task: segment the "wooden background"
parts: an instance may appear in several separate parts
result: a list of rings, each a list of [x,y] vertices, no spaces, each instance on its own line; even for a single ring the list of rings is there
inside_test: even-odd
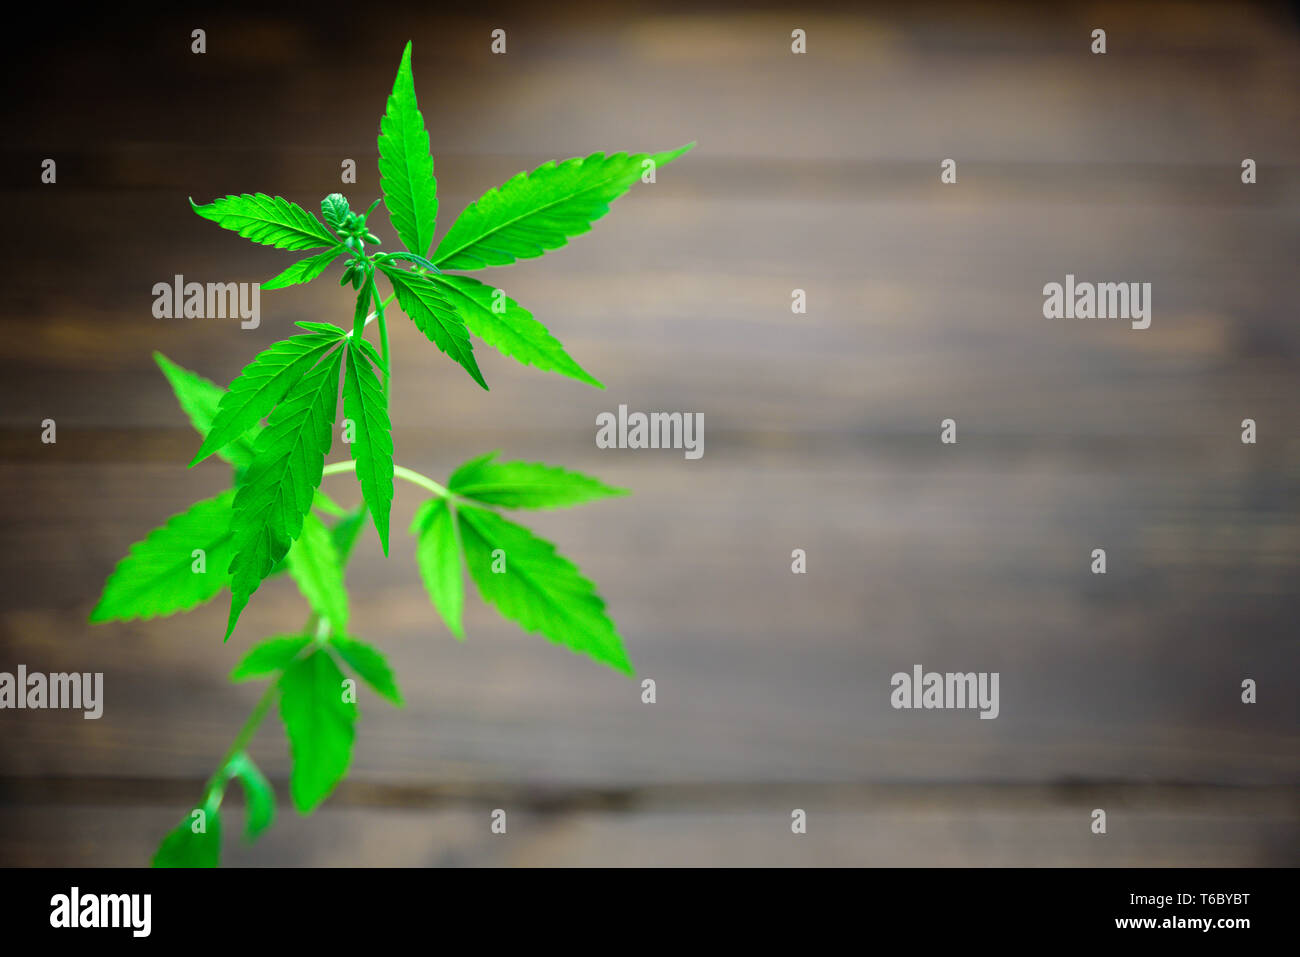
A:
[[[480,350],[486,394],[403,321],[394,326],[397,461],[437,477],[483,450],[568,465],[634,489],[632,497],[528,519],[599,582],[641,675],[657,679],[658,704],[641,705],[638,686],[500,620],[470,593],[467,644],[453,642],[427,602],[404,534],[385,561],[369,532],[350,571],[356,632],[389,652],[409,703],[403,711],[364,696],[352,777],[313,819],[282,805],[276,827],[255,847],[227,837],[226,862],[257,865],[624,864],[1295,864],[1300,857],[1296,618],[1300,608],[1300,342],[1295,293],[1300,236],[1300,38],[1288,8],[1217,4],[872,8],[677,10],[650,3],[594,14],[583,5],[470,15],[430,7],[308,24],[289,14],[216,12],[54,25],[11,64],[4,143],[7,242],[0,447],[0,670],[104,671],[105,716],[0,711],[0,864],[141,864],[199,791],[260,690],[223,677],[255,638],[297,626],[306,610],[287,579],[261,589],[229,645],[220,642],[227,600],[160,622],[86,625],[104,578],[132,541],[229,480],[224,467],[184,468],[198,443],[149,357],[153,349],[222,383],[299,319],[347,321],[349,302],[331,281],[262,296],[262,327],[150,316],[155,281],[265,281],[293,257],[249,244],[192,216],[185,201],[260,189],[315,207],[347,156],[359,164],[354,206],[378,196],[374,134],[404,39],[414,39],[416,85],[437,158],[443,228],[479,192],[550,157],[700,144],[567,248],[491,274],[610,388],[603,393]],[[891,710],[888,676],[913,666],[1001,672],[1001,716]],[[1152,282],[1153,326],[1043,320],[1041,287],[1070,273],[1087,280]],[[617,407],[704,412],[706,455],[596,450],[594,416]],[[284,798],[288,762],[274,717],[252,748]],[[399,486],[392,527],[403,530],[419,499]],[[508,55],[487,54],[492,28],[508,29]],[[58,185],[38,185],[43,157],[58,158]],[[326,481],[340,500],[360,500],[346,475]],[[511,813],[507,837],[488,833],[494,807]],[[790,808],[809,811],[808,835],[790,835]],[[1092,548],[1108,549],[1109,574],[1088,573]],[[789,54],[791,28],[808,30],[808,55]],[[189,54],[191,28],[208,29],[208,54]],[[1107,836],[1088,833],[1093,807],[1109,811]],[[1259,704],[1239,703],[1242,678],[1259,681]],[[943,158],[958,159],[958,185],[939,184]],[[1096,26],[1108,29],[1108,55],[1087,52]],[[938,443],[944,417],[958,420],[958,445]],[[794,287],[808,290],[809,314],[790,315]],[[1238,181],[1245,156],[1259,162],[1258,185]],[[808,575],[789,573],[794,547],[808,550]],[[39,443],[44,417],[58,420],[57,445]],[[1244,417],[1258,421],[1258,445],[1239,442]]]

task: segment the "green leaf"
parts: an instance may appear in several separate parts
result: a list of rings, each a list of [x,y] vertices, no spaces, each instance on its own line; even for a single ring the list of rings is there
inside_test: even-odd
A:
[[[446,300],[430,278],[387,263],[381,263],[380,268],[393,286],[400,308],[437,347],[461,365],[486,390],[486,385],[473,354],[473,349],[464,320]]]
[[[603,389],[603,384],[588,373],[569,356],[561,343],[550,334],[544,325],[532,317],[531,313],[501,291],[468,276],[440,275],[432,277],[432,281],[455,311],[463,320],[470,331],[507,356],[545,371],[553,371]]]
[[[418,510],[409,531],[417,537],[417,563],[431,601],[455,637],[462,642],[465,637],[462,622],[464,595],[463,571],[460,550],[452,515],[445,499],[437,498],[426,501]]]
[[[368,511],[363,505],[348,512],[331,528],[331,536],[340,559],[346,569],[346,564],[364,523]]]
[[[175,828],[164,837],[152,859],[152,866],[158,868],[214,868],[219,866],[221,850],[221,831],[219,811],[214,807],[203,809],[205,814],[204,831],[196,834],[193,829],[195,819],[189,814]]]
[[[249,756],[244,751],[238,751],[227,764],[224,773],[227,779],[234,777],[239,779],[244,791],[246,811],[246,839],[253,841],[273,823],[275,812],[275,793],[270,783]]]
[[[300,813],[309,814],[327,797],[346,774],[351,758],[357,712],[356,704],[344,699],[344,676],[332,658],[323,648],[293,662],[280,679],[280,710],[289,742],[292,759],[290,790],[294,805]]]
[[[205,378],[174,363],[159,352],[153,352],[154,359],[168,380],[180,405],[201,437],[206,437],[210,430],[222,398],[226,394],[226,390]],[[253,446],[258,428],[254,428],[235,438],[217,453],[237,468],[245,468],[251,463]]]
[[[106,581],[100,600],[90,614],[90,621],[148,619],[190,609],[214,597],[230,582],[227,569],[235,551],[231,522],[234,491],[228,490],[215,497],[200,501],[153,531],[143,540],[134,544]],[[194,572],[196,548],[203,550],[205,572]]]
[[[381,186],[392,224],[404,246],[412,253],[427,256],[434,234],[438,204],[433,161],[430,151],[429,136],[417,104],[411,65],[411,43],[407,42],[382,121],[378,141]]]
[[[244,657],[228,676],[233,683],[273,675],[285,669],[312,640],[310,636],[298,634],[274,637],[261,642],[251,647]]]
[[[322,200],[321,207],[323,217],[327,225],[336,231],[341,231],[345,221],[351,212],[350,205],[344,196],[339,193],[331,193]]]
[[[463,506],[456,510],[461,541],[469,571],[484,599],[493,604],[503,616],[519,623],[526,631],[539,633],[631,676],[634,670],[613,622],[605,614],[605,603],[575,565],[556,552],[555,546],[521,526],[487,510]]]
[[[282,198],[258,194],[230,195],[201,206],[190,200],[194,212],[252,241],[282,249],[301,251],[335,246],[337,241],[314,215],[296,204]]]
[[[403,705],[403,700],[394,675],[384,656],[378,649],[349,637],[335,635],[330,638],[330,642],[347,664],[375,691],[399,707]]]
[[[338,246],[321,253],[296,262],[270,280],[261,284],[261,290],[274,290],[297,284],[306,284],[319,277],[337,257],[343,253],[343,246]]]
[[[608,212],[610,204],[641,178],[647,158],[661,167],[692,148],[693,143],[671,151],[652,154],[596,153],[559,162],[548,162],[529,173],[521,172],[501,186],[492,189],[466,208],[444,236],[431,260],[440,268],[469,270],[512,263],[520,259],[532,258],[566,244],[568,238],[587,232],[592,222]]]
[[[349,618],[348,595],[344,585],[342,565],[329,530],[322,521],[309,511],[303,517],[302,532],[287,552],[286,561],[288,569],[313,611],[328,621],[334,631],[342,633],[347,631]]]
[[[304,321],[298,321],[294,324],[313,333],[318,333],[330,336],[335,339],[339,339],[347,335],[347,332],[336,325],[331,323]]]
[[[388,552],[390,512],[394,493],[393,443],[386,399],[382,385],[366,349],[373,350],[366,341],[353,338],[347,342],[343,395],[345,415],[354,423],[354,440],[351,449],[364,498],[372,517],[386,556]]]
[[[220,401],[212,426],[190,466],[194,466],[211,454],[237,439],[257,424],[272,411],[323,355],[344,337],[344,331],[330,325],[331,332],[321,331],[298,335],[275,343],[246,366]]]
[[[538,463],[492,461],[498,453],[494,452],[464,463],[449,478],[449,489],[462,496],[502,507],[544,509],[565,507],[609,497],[627,494],[627,490],[608,486],[593,477],[559,467]]]
[[[235,555],[230,567],[232,600],[226,635],[227,640],[248,600],[297,539],[322,477],[324,458],[332,446],[332,432],[337,401],[342,348],[326,356],[291,388],[282,403],[278,405],[256,443],[254,459],[234,500]]]

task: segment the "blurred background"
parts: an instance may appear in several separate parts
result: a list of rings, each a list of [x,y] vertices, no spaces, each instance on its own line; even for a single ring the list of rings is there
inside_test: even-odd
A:
[[[299,320],[350,320],[336,268],[316,284],[262,295],[262,324],[152,318],[154,282],[266,281],[298,256],[254,245],[193,216],[186,200],[265,190],[313,208],[339,188],[361,209],[379,194],[374,136],[405,40],[413,39],[415,82],[436,157],[443,229],[480,192],[549,158],[700,143],[566,248],[488,275],[544,322],[607,391],[524,367],[480,345],[485,394],[405,321],[393,323],[396,460],[438,478],[483,451],[578,468],[635,491],[630,497],[525,519],[595,579],[657,704],[641,704],[639,685],[501,620],[469,590],[466,644],[455,643],[427,601],[404,529],[419,500],[399,484],[388,560],[368,527],[349,572],[355,632],[388,652],[408,702],[400,711],[364,691],[352,776],[312,819],[282,804],[275,828],[250,847],[226,824],[228,865],[1280,865],[1300,860],[1297,616],[1300,611],[1300,337],[1295,304],[1300,231],[1300,34],[1292,7],[1236,3],[1099,4],[800,6],[668,4],[332,8],[318,17],[225,5],[126,19],[97,14],[51,22],[7,55],[3,158],[7,222],[0,423],[0,670],[104,672],[105,713],[0,711],[0,864],[139,865],[196,798],[261,690],[224,677],[255,639],[298,627],[307,609],[283,576],[258,591],[229,644],[220,642],[229,598],[156,622],[88,626],[103,581],[133,541],[230,480],[222,463],[186,470],[198,442],[151,357],[154,349],[222,384]],[[1001,715],[891,709],[889,677],[918,663],[928,670],[1000,672]],[[705,455],[595,449],[595,415],[618,407],[704,413]],[[1152,283],[1153,324],[1044,320],[1041,288],[1065,278]],[[274,715],[251,748],[285,800],[289,759]],[[326,487],[350,505],[360,490],[344,475]],[[490,834],[489,812],[508,810],[509,835]],[[791,808],[808,810],[808,834],[790,834]],[[940,445],[939,421],[957,420],[958,444]],[[507,30],[507,55],[489,55],[492,29]],[[1108,834],[1090,834],[1091,809],[1108,811]],[[43,158],[57,159],[57,185],[39,184]],[[958,161],[958,184],[940,185],[942,159]],[[1241,444],[1241,419],[1257,420],[1258,445]],[[1089,573],[1095,547],[1108,550],[1108,574]],[[57,445],[40,443],[41,419],[57,420]],[[343,159],[357,160],[357,185],[339,184]],[[1107,30],[1107,55],[1090,54],[1092,29]],[[1240,703],[1242,679],[1258,681],[1258,704]],[[791,315],[792,289],[807,290],[808,314]],[[793,548],[806,549],[808,574],[790,574]],[[192,29],[207,30],[207,54],[190,54]],[[793,28],[807,31],[807,55],[790,54]],[[1258,162],[1258,184],[1239,182],[1245,157]]]

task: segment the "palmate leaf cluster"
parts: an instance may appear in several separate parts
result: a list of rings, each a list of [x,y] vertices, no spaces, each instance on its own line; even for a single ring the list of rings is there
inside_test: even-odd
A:
[[[343,570],[368,516],[387,555],[396,468],[390,416],[387,315],[399,311],[482,388],[488,388],[474,351],[475,337],[523,364],[604,388],[527,309],[493,285],[447,270],[472,271],[539,256],[587,230],[649,170],[671,161],[691,147],[653,154],[597,153],[523,171],[468,206],[435,244],[439,196],[427,129],[417,104],[408,43],[380,124],[378,140],[382,201],[401,248],[390,252],[366,251],[377,239],[368,220],[380,200],[359,215],[340,193],[324,198],[320,216],[288,200],[259,193],[227,196],[193,208],[197,214],[253,242],[306,254],[262,286],[275,289],[312,282],[341,260],[341,283],[356,290],[352,329],[321,322],[299,322],[302,331],[272,345],[248,363],[227,390],[155,353],[155,359],[201,439],[192,467],[216,454],[232,467],[232,488],[192,505],[133,545],[108,579],[91,621],[146,619],[191,609],[229,590],[228,640],[253,595],[265,580],[287,571],[312,609],[308,627],[255,644],[231,674],[232,680],[270,679],[267,702],[277,701],[292,756],[290,796],[297,811],[309,814],[331,793],[349,769],[358,713],[351,675],[396,705],[403,703],[398,683],[383,654],[354,635]],[[419,570],[432,603],[454,637],[464,640],[465,579],[506,619],[626,674],[634,672],[621,638],[593,584],[549,542],[501,514],[499,510],[562,508],[624,493],[588,476],[542,463],[500,461],[495,451],[460,465],[420,506],[410,527]],[[161,866],[208,866],[218,864],[221,846],[221,801],[229,783],[238,779],[245,792],[247,837],[256,838],[274,818],[275,793],[237,739],[196,808],[163,839],[153,862]],[[339,506],[320,488],[335,437],[341,392],[348,449],[364,502],[352,511]],[[377,317],[380,349],[365,337]],[[381,300],[380,279],[393,291]]]

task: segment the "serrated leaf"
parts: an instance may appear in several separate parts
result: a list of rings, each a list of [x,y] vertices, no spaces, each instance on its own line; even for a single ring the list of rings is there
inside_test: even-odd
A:
[[[233,523],[236,551],[230,567],[232,600],[226,635],[228,639],[249,599],[297,539],[322,477],[324,457],[330,450],[338,393],[342,348],[327,355],[289,390],[270,418],[255,447],[254,458],[235,497]]]
[[[393,482],[394,471],[391,426],[382,384],[366,351],[368,344],[351,338],[347,343],[343,395],[345,415],[355,424],[354,440],[351,444],[351,452],[366,503],[378,533],[386,556],[388,552],[390,511],[394,495]]]
[[[300,813],[309,814],[327,797],[346,774],[350,762],[355,733],[356,704],[344,700],[344,676],[332,658],[323,648],[294,661],[280,679],[280,711],[289,741],[292,763],[290,790],[294,805]]]
[[[459,495],[489,504],[510,508],[544,509],[565,507],[605,498],[627,494],[627,490],[606,485],[595,478],[559,467],[538,463],[493,461],[498,453],[494,452],[470,461],[459,467],[449,478],[448,488]]]
[[[336,327],[328,326],[333,332],[320,331],[298,335],[275,343],[246,366],[221,399],[212,426],[190,466],[196,465],[209,455],[233,441],[255,426],[273,410],[324,354],[344,337],[345,333]]]
[[[194,819],[189,815],[164,837],[152,859],[152,866],[158,868],[214,868],[219,866],[221,850],[221,824],[219,811],[214,807],[205,809],[204,831],[196,834],[193,829]]]
[[[344,585],[342,565],[329,530],[322,521],[309,511],[303,517],[302,531],[289,549],[286,559],[288,569],[313,611],[329,622],[332,629],[340,634],[346,632],[349,620],[348,596]]]
[[[496,606],[501,615],[518,623],[527,631],[539,633],[631,676],[633,669],[614,624],[605,613],[605,603],[575,565],[557,552],[554,545],[534,535],[530,530],[489,511],[460,505],[456,511],[461,542],[469,571],[484,599]]]
[[[351,211],[350,205],[344,196],[339,193],[331,193],[324,198],[321,203],[322,215],[327,225],[337,231],[341,230],[345,220]]]
[[[441,294],[430,278],[387,263],[381,263],[380,268],[392,285],[401,309],[436,346],[464,368],[486,390],[487,386],[478,367],[464,320]]]
[[[297,284],[306,284],[318,277],[327,269],[329,265],[343,253],[343,247],[335,247],[317,255],[298,261],[270,280],[261,284],[261,290],[274,290]]]
[[[381,186],[392,224],[404,246],[411,252],[423,256],[428,255],[435,229],[438,202],[433,160],[430,153],[429,136],[417,103],[411,66],[411,43],[407,42],[381,124],[378,142]]]
[[[442,290],[446,300],[462,319],[470,331],[507,356],[527,365],[565,375],[599,388],[604,388],[603,384],[588,373],[569,356],[560,342],[552,336],[543,324],[532,317],[531,313],[500,291],[469,276],[439,275],[431,277],[434,284]]]
[[[235,550],[231,522],[234,491],[228,490],[215,497],[200,501],[153,531],[143,540],[133,545],[106,581],[100,600],[90,615],[90,621],[148,619],[190,609],[214,597],[230,582],[227,569]],[[193,572],[196,548],[205,551],[204,573]]]
[[[338,635],[330,637],[330,643],[344,660],[372,689],[399,707],[403,705],[403,700],[394,674],[385,657],[378,649],[352,638]]]
[[[425,502],[418,510],[409,531],[417,537],[416,556],[420,573],[431,601],[457,640],[464,640],[462,613],[464,598],[463,570],[460,549],[452,516],[445,499],[437,498]]]
[[[313,333],[318,333],[326,335],[336,339],[340,339],[347,335],[347,331],[332,323],[305,321],[298,321],[294,324]]]
[[[159,352],[154,352],[154,359],[168,380],[181,407],[200,436],[204,438],[208,435],[226,390],[207,379],[176,364]],[[258,428],[254,426],[225,445],[217,451],[220,456],[238,469],[246,468],[252,459],[252,451]]]
[[[231,672],[229,677],[233,683],[273,675],[285,669],[302,651],[312,640],[310,636],[300,634],[279,636],[265,640],[251,647],[244,657]]]
[[[240,750],[228,762],[224,772],[227,778],[237,778],[242,785],[245,797],[246,839],[252,842],[273,823],[275,812],[275,793],[270,783],[249,756]]]
[[[600,153],[541,165],[530,173],[521,172],[501,186],[492,189],[465,209],[442,239],[432,260],[439,268],[467,270],[510,264],[520,259],[533,258],[567,243],[568,238],[589,231],[592,222],[609,212],[609,205],[641,178],[647,158],[662,167],[693,147],[691,143],[675,150],[653,154]]]
[[[337,241],[314,215],[300,206],[283,198],[257,194],[229,195],[202,206],[190,201],[195,213],[255,242],[283,249],[301,251],[335,246]]]

